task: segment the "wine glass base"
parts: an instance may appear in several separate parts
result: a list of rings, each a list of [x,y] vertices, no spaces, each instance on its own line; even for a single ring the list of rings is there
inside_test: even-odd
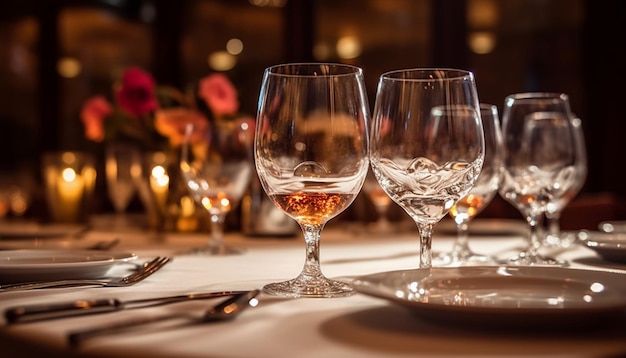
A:
[[[340,281],[329,279],[325,277],[306,277],[300,276],[297,278],[286,281],[267,284],[263,288],[264,292],[271,295],[294,298],[325,298],[346,297],[357,293],[349,284]]]
[[[502,264],[518,266],[537,266],[564,267],[569,266],[569,262],[563,260],[550,257],[544,256],[537,254],[531,254],[527,252],[523,252],[512,258],[505,260],[501,262]]]
[[[444,253],[432,259],[432,266],[449,267],[474,266],[491,265],[495,265],[499,264],[495,258],[490,256],[478,254],[471,251],[464,251],[460,252],[456,252]]]

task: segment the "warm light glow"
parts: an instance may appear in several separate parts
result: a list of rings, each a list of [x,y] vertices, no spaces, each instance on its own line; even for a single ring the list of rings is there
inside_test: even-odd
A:
[[[468,2],[467,19],[469,27],[473,29],[481,29],[492,28],[497,25],[499,18],[498,9],[495,0],[472,0]]]
[[[80,62],[74,58],[66,57],[59,60],[57,64],[57,70],[60,76],[66,78],[73,78],[77,77],[80,73],[82,69]]]
[[[64,181],[68,182],[72,182],[76,180],[76,175],[77,177],[75,170],[71,168],[65,168],[62,172],[62,177]]]
[[[361,45],[359,41],[356,37],[352,36],[344,36],[339,39],[336,45],[337,53],[341,58],[346,59],[352,59],[360,56],[361,52]]]
[[[474,32],[470,34],[468,40],[469,46],[474,53],[479,54],[487,54],[493,51],[496,42],[494,33],[485,31],[486,32]]]
[[[236,57],[225,51],[219,51],[211,54],[208,59],[208,63],[210,67],[214,70],[219,71],[226,71],[231,69],[235,66],[237,61]]]
[[[240,39],[234,38],[228,41],[226,45],[226,49],[229,54],[234,55],[239,55],[243,50],[243,43]]]
[[[313,54],[316,60],[323,61],[327,60],[331,57],[332,51],[331,46],[330,46],[326,43],[318,43],[314,46],[313,50]]]

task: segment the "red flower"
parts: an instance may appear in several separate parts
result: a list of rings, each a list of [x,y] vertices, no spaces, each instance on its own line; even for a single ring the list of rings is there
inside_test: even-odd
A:
[[[228,78],[224,75],[219,73],[215,73],[202,78],[199,84],[199,95],[205,102],[211,111],[215,116],[230,115],[234,114],[238,111],[239,105],[237,97],[237,92],[235,88]]]
[[[121,84],[119,89],[116,94],[117,101],[121,107],[133,115],[139,117],[156,109],[158,105],[155,93],[155,82],[152,76],[148,73],[137,67],[131,67],[124,72],[121,79]]]
[[[100,95],[92,97],[86,101],[81,110],[80,116],[85,128],[85,136],[89,139],[98,142],[103,141],[105,136],[104,125],[104,121],[112,112],[111,104],[104,97]]]

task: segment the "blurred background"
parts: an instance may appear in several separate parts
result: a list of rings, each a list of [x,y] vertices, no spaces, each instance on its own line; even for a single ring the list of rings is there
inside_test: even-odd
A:
[[[578,199],[564,215],[564,227],[588,218],[590,214],[576,214],[576,205],[598,207],[596,220],[622,218],[626,188],[621,172],[625,163],[623,148],[626,119],[620,103],[626,91],[622,85],[623,46],[626,42],[626,2],[617,0],[197,0],[22,0],[3,2],[0,13],[0,169],[1,173],[32,172],[37,187],[42,152],[57,150],[99,150],[85,138],[79,112],[85,100],[97,93],[110,93],[114,80],[126,66],[139,66],[152,73],[158,83],[184,88],[211,72],[224,72],[238,88],[242,111],[254,115],[263,68],[282,62],[318,61],[350,63],[364,68],[371,106],[374,102],[378,77],[385,71],[413,67],[454,67],[472,70],[476,75],[481,101],[496,104],[501,111],[505,95],[528,91],[551,91],[569,93],[573,111],[583,120],[589,161],[587,182]],[[482,215],[520,217],[515,209],[497,200]],[[103,194],[100,210],[111,209]],[[97,190],[104,194],[105,189],[100,185]]]

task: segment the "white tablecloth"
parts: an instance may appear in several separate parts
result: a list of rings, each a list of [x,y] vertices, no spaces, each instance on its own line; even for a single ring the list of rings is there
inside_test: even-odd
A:
[[[626,318],[619,325],[564,331],[520,331],[512,327],[503,327],[497,332],[447,324],[422,321],[407,310],[376,298],[357,294],[346,298],[322,299],[282,299],[261,295],[259,306],[248,310],[233,321],[209,324],[190,324],[186,321],[177,321],[165,326],[158,325],[127,333],[94,338],[77,349],[70,349],[65,338],[68,332],[93,326],[169,312],[187,312],[198,317],[216,300],[196,301],[149,308],[39,322],[0,326],[0,357],[56,356],[131,357],[384,357],[480,356],[610,357],[624,356],[626,352]],[[247,249],[242,255],[224,256],[179,255],[160,272],[135,286],[122,288],[70,288],[0,293],[0,309],[23,304],[110,297],[128,299],[216,290],[261,288],[267,282],[295,278],[304,264],[304,244],[302,238],[253,238],[231,233],[226,236],[227,244]],[[328,277],[351,277],[385,271],[417,268],[418,237],[413,229],[391,234],[368,234],[357,226],[331,223],[322,235],[321,254],[322,269]],[[94,231],[81,240],[120,236],[122,243],[113,250],[134,251],[144,260],[156,255],[179,253],[206,241],[206,234],[168,234],[158,239],[141,231],[116,232]],[[477,251],[505,257],[523,246],[522,236],[476,235],[471,237],[471,246]],[[558,254],[572,261],[572,267],[609,270],[626,274],[626,266],[603,262],[589,249],[576,246]],[[439,252],[451,249],[452,236],[434,234],[433,251]]]

